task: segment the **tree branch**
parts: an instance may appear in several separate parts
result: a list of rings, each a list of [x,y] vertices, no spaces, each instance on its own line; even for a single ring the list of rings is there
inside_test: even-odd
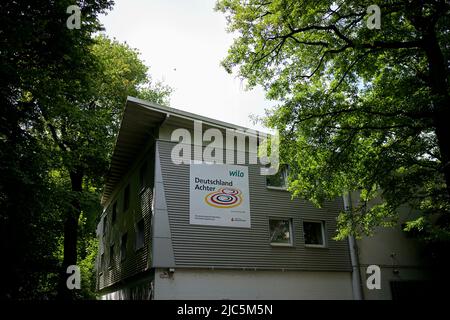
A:
[[[52,137],[54,141],[63,151],[67,151],[67,149],[64,143],[62,143],[60,139],[59,139],[55,128],[53,125],[46,121],[46,123],[50,130],[51,134]]]

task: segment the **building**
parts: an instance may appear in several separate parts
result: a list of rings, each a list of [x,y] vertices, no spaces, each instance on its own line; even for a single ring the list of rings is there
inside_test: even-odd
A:
[[[223,141],[213,140],[226,147],[220,152],[208,150],[208,143],[195,136],[196,123],[201,120],[203,129],[226,137],[226,129],[246,132],[245,128],[129,97],[125,109],[102,199],[104,209],[98,225],[99,249],[97,286],[102,299],[358,299],[362,298],[389,299],[393,297],[388,284],[400,276],[405,280],[424,278],[422,266],[414,254],[416,246],[410,238],[395,244],[395,249],[383,247],[383,234],[387,232],[392,239],[400,235],[381,230],[382,237],[376,240],[364,239],[349,247],[349,241],[334,241],[337,214],[345,207],[342,198],[327,203],[320,209],[301,199],[293,199],[283,186],[283,169],[275,176],[261,175],[262,164],[251,162],[257,155],[252,145],[259,133],[249,131],[249,138],[235,150]],[[231,152],[233,160],[244,159],[245,164],[223,165],[200,164],[195,162],[176,164],[174,155],[198,160],[204,152],[212,156],[226,158]],[[388,277],[383,278],[382,288],[373,293],[365,288],[366,268],[369,264],[379,264]],[[174,132],[193,134],[193,140],[187,139],[172,141]],[[390,254],[402,259],[402,265],[389,265]]]

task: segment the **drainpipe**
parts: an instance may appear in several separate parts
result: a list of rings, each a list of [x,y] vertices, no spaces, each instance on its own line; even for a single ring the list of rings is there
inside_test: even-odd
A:
[[[358,250],[356,240],[351,234],[348,238],[349,248],[351,260],[352,268],[352,282],[353,296],[354,300],[363,300],[362,286],[359,262],[357,250]],[[352,202],[350,192],[346,192],[343,196],[344,204],[344,209],[349,212],[352,208]]]

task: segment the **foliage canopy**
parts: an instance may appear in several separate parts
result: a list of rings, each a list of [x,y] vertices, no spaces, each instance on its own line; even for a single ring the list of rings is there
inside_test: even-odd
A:
[[[132,95],[167,104],[171,89],[160,82],[154,83],[149,75],[147,66],[141,61],[137,50],[103,36],[94,36],[101,28],[97,17],[111,8],[114,1],[94,0],[80,2],[81,14],[81,29],[66,28],[67,7],[74,4],[69,0],[47,1],[20,1],[8,1],[0,3],[0,27],[2,39],[0,43],[0,166],[1,248],[6,262],[1,264],[2,275],[9,275],[0,290],[0,298],[26,299],[52,297],[56,294],[56,284],[60,275],[59,296],[65,296],[66,266],[78,263],[83,271],[83,290],[76,296],[93,298],[95,286],[92,275],[96,253],[95,220],[100,211],[99,198],[126,97]]]
[[[398,208],[405,204],[420,211],[419,217],[410,218],[406,229],[419,231],[429,241],[450,239],[450,124],[449,74],[450,38],[450,4],[446,1],[377,1],[381,11],[381,26],[380,30],[367,28],[368,8],[373,1],[219,0],[215,8],[226,15],[229,31],[239,34],[222,63],[226,70],[236,73],[248,81],[249,86],[261,85],[266,89],[268,98],[278,101],[277,106],[267,112],[264,122],[270,127],[280,129],[280,149],[282,160],[290,165],[289,190],[296,196],[304,197],[319,205],[325,200],[342,195],[345,190],[361,190],[360,205],[340,215],[337,239],[350,235],[370,234],[378,225],[390,225],[398,219]]]

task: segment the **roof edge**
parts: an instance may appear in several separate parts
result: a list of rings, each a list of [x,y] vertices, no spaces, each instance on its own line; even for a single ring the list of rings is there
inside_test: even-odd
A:
[[[127,96],[127,103],[130,102],[135,103],[150,109],[171,115],[189,119],[190,120],[199,120],[205,123],[208,123],[214,126],[216,126],[230,129],[234,129],[242,131],[246,131],[248,130],[264,134],[268,134],[267,133],[254,129],[249,128],[215,119],[182,110],[170,107],[164,106],[151,102],[130,96]]]

